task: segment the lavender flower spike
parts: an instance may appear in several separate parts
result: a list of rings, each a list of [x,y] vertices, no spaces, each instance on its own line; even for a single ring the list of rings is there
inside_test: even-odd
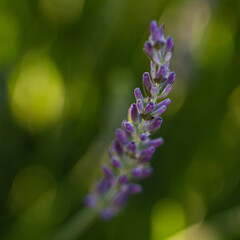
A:
[[[142,192],[142,187],[135,182],[151,175],[153,170],[150,165],[150,161],[157,147],[160,147],[164,142],[162,138],[158,138],[152,139],[152,135],[161,127],[162,121],[161,115],[167,108],[171,102],[170,98],[165,99],[171,90],[175,79],[175,73],[170,71],[169,66],[170,61],[174,47],[173,39],[170,37],[165,38],[164,33],[164,24],[160,28],[155,20],[150,23],[150,35],[144,46],[144,51],[151,60],[150,68],[151,75],[147,72],[145,72],[142,79],[144,92],[146,96],[143,96],[142,91],[138,88],[135,89],[134,94],[137,101],[130,106],[128,120],[123,120],[121,128],[116,130],[116,137],[109,151],[110,160],[110,164],[103,164],[102,169],[103,177],[96,183],[84,200],[86,207],[94,209],[100,216],[105,221],[109,220],[117,214],[126,204],[128,199],[132,194],[136,194]]]

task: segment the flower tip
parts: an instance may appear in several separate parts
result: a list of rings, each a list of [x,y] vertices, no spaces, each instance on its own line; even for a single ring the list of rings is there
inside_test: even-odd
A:
[[[150,23],[150,31],[153,32],[158,30],[158,24],[156,20],[152,20]]]
[[[171,104],[171,100],[169,98],[165,100],[165,105],[166,107],[170,105]]]
[[[168,77],[168,84],[173,84],[175,80],[175,73],[173,72],[171,72]]]
[[[173,37],[168,36],[170,37],[167,37],[166,44],[167,52],[173,52],[174,46],[174,42],[172,38]]]
[[[129,187],[129,192],[133,194],[137,194],[142,192],[142,188],[141,185],[137,184],[130,184]]]
[[[113,179],[114,177],[114,175],[110,168],[106,165],[104,164],[102,167],[102,171],[106,178],[109,179]]]

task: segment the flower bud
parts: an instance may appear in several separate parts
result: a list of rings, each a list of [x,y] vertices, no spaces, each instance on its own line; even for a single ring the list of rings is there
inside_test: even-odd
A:
[[[151,88],[151,92],[150,90],[152,96],[155,97],[157,95],[158,91],[158,87],[157,87],[156,83],[153,83]]]
[[[122,129],[117,129],[116,132],[116,137],[120,144],[123,145],[127,144],[128,142],[127,136],[126,135],[123,131]]]
[[[157,109],[163,106],[164,104],[166,107],[169,106],[171,104],[171,100],[169,98],[167,99],[166,99],[162,101],[156,105],[155,104],[155,109]]]
[[[140,140],[142,141],[146,141],[148,139],[148,135],[144,133],[142,134],[140,134]]]
[[[106,165],[103,165],[102,167],[102,171],[104,175],[106,178],[107,179],[114,179],[115,178],[114,174],[110,168]]]
[[[125,184],[129,182],[129,180],[127,176],[125,175],[120,175],[118,181],[120,184]]]
[[[167,97],[170,92],[172,88],[172,84],[168,84],[162,92],[159,97],[159,98],[163,98]]]
[[[142,79],[143,83],[143,86],[145,93],[148,97],[152,97],[151,92],[150,93],[152,85],[149,73],[147,72],[146,71],[143,75]]]
[[[117,140],[115,140],[113,144],[113,150],[120,156],[122,156],[123,152],[123,149],[119,141]]]
[[[149,166],[142,169],[142,178],[145,178],[150,176],[151,174],[152,176],[153,170],[151,166]]]
[[[140,99],[138,99],[137,102],[137,104],[136,104],[139,114],[143,113],[144,111],[143,101]]]
[[[109,180],[104,178],[104,179],[101,180],[98,184],[97,189],[99,193],[100,195],[101,193],[101,195],[106,193],[111,187],[112,185],[112,181]]]
[[[152,60],[150,63],[151,71],[151,75],[152,79],[155,79],[157,76],[157,66]]]
[[[144,163],[149,162],[152,157],[153,153],[155,152],[155,148],[154,147],[150,147],[146,149],[141,152],[139,157],[140,163]]]
[[[143,83],[145,87],[149,90],[150,90],[152,85],[151,82],[150,76],[148,72],[145,72],[143,75]]]
[[[161,116],[162,113],[165,112],[166,108],[166,106],[164,105],[152,113],[153,118],[154,117],[158,117]]]
[[[144,45],[143,51],[144,49],[144,51],[150,59],[153,58],[154,52],[154,50],[150,42],[148,41],[146,41]]]
[[[130,184],[129,187],[129,192],[133,194],[136,194],[142,192],[142,187],[138,184]]]
[[[155,131],[159,129],[162,123],[162,119],[163,118],[159,117],[154,119],[153,120],[148,123],[147,122],[146,129],[149,131]]]
[[[140,88],[136,88],[134,91],[134,93],[136,100],[140,99],[143,100],[143,96],[141,92]]]
[[[129,153],[134,154],[136,153],[137,147],[135,142],[133,141],[129,142],[129,143],[127,147]]]
[[[137,122],[138,124],[139,119],[139,115],[138,110],[136,104],[132,104],[130,108],[130,114],[132,122],[136,124]]]
[[[166,52],[173,52],[174,44],[173,40],[169,35],[166,40]]]
[[[148,144],[148,146],[153,146],[155,148],[162,146],[164,142],[163,138],[156,138],[158,139],[151,140]]]
[[[114,157],[111,159],[111,163],[114,168],[118,169],[122,167],[122,163],[118,158]]]
[[[133,133],[135,130],[134,126],[129,122],[124,122],[123,125],[124,130],[129,133]]]
[[[142,176],[142,169],[143,171],[142,167],[138,166],[138,167],[132,169],[131,174],[132,172],[133,177],[140,179]]]
[[[151,38],[152,42],[157,48],[161,48],[165,42],[164,33],[164,25],[161,25],[160,29],[159,27],[158,29],[158,25],[156,21],[152,21],[150,24]]]
[[[168,77],[167,82],[169,84],[173,84],[175,79],[175,73],[173,72],[171,72]]]
[[[154,104],[155,103],[152,102],[148,103],[145,109],[145,114],[151,113],[154,109]]]

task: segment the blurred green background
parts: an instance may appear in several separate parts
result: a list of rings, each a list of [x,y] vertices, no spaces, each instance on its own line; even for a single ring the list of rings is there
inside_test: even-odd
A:
[[[57,232],[69,223],[76,230],[82,222],[73,221],[72,217],[83,207],[82,200],[93,180],[100,176],[100,164],[107,160],[107,149],[114,137],[115,130],[126,116],[129,105],[134,101],[133,89],[141,84],[141,74],[149,69],[149,61],[142,51],[143,45],[149,34],[149,23],[153,18],[166,25],[166,33],[175,39],[175,48],[171,68],[178,75],[171,95],[172,103],[164,116],[164,122],[158,135],[165,139],[165,145],[155,153],[152,163],[154,170],[153,176],[143,182],[144,191],[141,195],[132,197],[126,209],[117,217],[110,222],[104,223],[98,220],[78,239],[131,240],[240,240],[240,33],[240,0],[67,0],[0,0],[0,224],[0,240],[29,240],[48,239],[49,234]]]

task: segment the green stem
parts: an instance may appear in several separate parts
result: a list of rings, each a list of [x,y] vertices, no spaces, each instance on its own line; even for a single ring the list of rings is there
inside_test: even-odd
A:
[[[96,219],[97,213],[98,212],[91,209],[85,208],[79,211],[68,221],[63,226],[59,228],[57,232],[53,234],[54,235],[48,239],[52,240],[72,240],[79,239],[94,222]]]

